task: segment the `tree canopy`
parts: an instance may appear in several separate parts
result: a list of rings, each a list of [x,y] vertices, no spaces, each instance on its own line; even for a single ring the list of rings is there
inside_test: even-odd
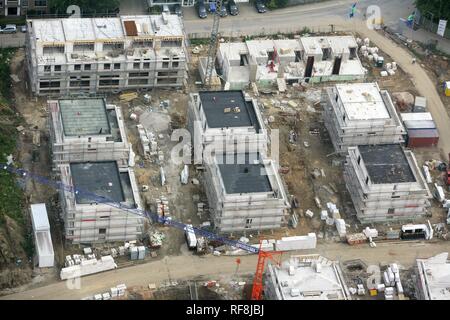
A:
[[[427,12],[431,12],[436,20],[441,19],[450,20],[450,1],[448,0],[415,0],[416,7],[420,10],[423,15]]]
[[[120,0],[49,0],[49,7],[52,13],[65,14],[68,7],[72,5],[76,5],[80,7],[81,14],[104,13],[111,12],[115,10],[119,7]]]

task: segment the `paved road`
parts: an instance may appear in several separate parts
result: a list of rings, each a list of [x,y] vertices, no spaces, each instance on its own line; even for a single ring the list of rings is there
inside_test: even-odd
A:
[[[15,47],[20,47],[25,45],[25,33],[17,32],[19,33],[13,34],[0,34],[0,48]]]
[[[102,273],[82,278],[80,289],[68,289],[65,281],[57,282],[50,285],[6,296],[0,297],[1,300],[24,299],[43,299],[47,300],[58,299],[81,299],[94,294],[108,291],[112,287],[124,282],[128,287],[135,286],[145,286],[151,283],[159,284],[168,281],[190,279],[200,276],[204,279],[217,279],[218,275],[233,274],[236,269],[235,257],[217,257],[213,256],[201,257],[190,255],[167,257],[162,260]],[[367,245],[356,246],[351,248],[344,244],[335,244],[319,245],[316,251],[297,252],[296,254],[318,253],[330,259],[338,260],[342,262],[354,259],[361,259],[367,264],[391,263],[396,262],[407,268],[411,267],[414,263],[416,258],[427,258],[442,252],[446,252],[450,249],[448,242],[428,243],[421,243],[401,242],[397,244],[378,244],[376,248],[371,248]],[[242,256],[238,274],[254,273],[256,267],[257,255]],[[290,256],[286,255],[285,260]]]

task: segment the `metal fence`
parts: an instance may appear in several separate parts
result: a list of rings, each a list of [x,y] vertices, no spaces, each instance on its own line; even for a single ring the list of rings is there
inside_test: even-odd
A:
[[[416,22],[417,23],[424,29],[434,34],[436,34],[438,29],[438,23],[436,23],[422,15],[419,18]],[[444,36],[445,38],[450,39],[450,20],[447,24],[447,27],[445,31]]]

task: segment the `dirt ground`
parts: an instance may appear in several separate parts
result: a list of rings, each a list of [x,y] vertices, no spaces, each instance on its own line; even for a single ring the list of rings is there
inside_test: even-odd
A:
[[[274,119],[267,122],[270,129],[280,129],[280,166],[289,170],[282,175],[289,194],[298,199],[299,207],[292,210],[299,215],[299,222],[296,228],[286,228],[276,231],[244,234],[255,240],[260,236],[279,238],[283,236],[304,235],[310,232],[317,232],[320,243],[341,242],[334,227],[320,220],[320,211],[314,198],[320,199],[321,207],[326,209],[326,203],[330,201],[337,205],[351,232],[361,231],[361,226],[356,219],[352,202],[344,184],[342,172],[344,158],[335,155],[321,116],[320,93],[322,87],[330,85],[314,84],[305,92],[290,86],[285,94],[261,94],[257,97],[265,119]],[[201,89],[195,83],[200,80],[197,70],[198,55],[191,54],[190,77],[185,90],[153,90],[148,92],[152,97],[150,104],[144,100],[144,93],[140,93],[137,99],[130,102],[122,102],[117,95],[108,95],[107,100],[122,107],[128,138],[136,155],[135,173],[139,186],[148,185],[149,191],[141,191],[141,198],[146,210],[155,211],[155,201],[162,196],[168,197],[172,219],[185,223],[191,223],[197,226],[208,220],[208,216],[196,216],[197,202],[207,202],[202,185],[195,185],[190,182],[185,186],[180,183],[180,173],[184,166],[170,162],[170,151],[177,141],[170,141],[170,135],[174,129],[185,128],[188,97],[189,93]],[[16,159],[24,169],[43,176],[50,177],[50,164],[46,104],[45,100],[33,98],[27,93],[24,80],[24,52],[20,49],[12,64],[12,70],[22,81],[14,86],[17,111],[23,114],[27,125],[18,142]],[[80,247],[65,244],[62,235],[63,225],[60,218],[56,191],[28,179],[23,184],[29,203],[45,202],[49,211],[50,223],[52,227],[52,237],[58,265],[62,265],[65,255],[80,252]],[[152,224],[147,229],[161,231],[165,236],[163,247],[153,250],[157,257],[148,255],[146,260],[159,260],[166,256],[193,255],[186,247],[183,232],[175,228]],[[143,114],[153,117],[158,144],[164,155],[164,161],[160,164],[155,157],[145,159],[139,143],[136,125]],[[381,78],[378,70],[362,59],[364,65],[369,71],[366,81],[378,81],[380,87],[390,92],[407,91],[414,95],[419,94],[408,74],[399,68],[395,76]],[[438,147],[414,149],[420,167],[426,160],[442,158]],[[31,287],[57,280],[56,268],[35,274]],[[433,223],[445,222],[444,213],[433,200],[432,217],[426,217]],[[118,261],[119,267],[125,267],[135,263],[122,256]],[[40,148],[33,144],[33,135],[35,131],[41,132]],[[310,174],[316,168],[324,171],[325,177],[315,178]],[[164,168],[167,183],[162,187],[160,177],[160,165]],[[190,179],[195,178],[201,180],[201,175],[190,165]],[[160,109],[159,104],[166,99],[170,101],[169,107]],[[312,219],[304,216],[305,210],[311,210],[315,213]],[[431,62],[443,68],[444,64],[430,60],[423,63],[428,66]],[[434,68],[435,76],[440,79],[445,76],[436,73],[441,69]],[[292,101],[297,104],[293,108],[282,101]],[[296,139],[290,143],[289,136],[294,131]],[[377,225],[377,228],[399,227],[392,225]],[[161,292],[161,297],[168,295],[186,294]],[[393,60],[386,54],[382,53],[387,63]],[[137,115],[138,121],[129,118],[132,113]],[[439,172],[432,172],[434,178],[439,179]],[[444,103],[450,110],[450,102],[444,99]],[[154,299],[158,299],[158,294],[152,293]],[[204,47],[200,55],[206,53]],[[246,90],[253,97],[253,92]]]

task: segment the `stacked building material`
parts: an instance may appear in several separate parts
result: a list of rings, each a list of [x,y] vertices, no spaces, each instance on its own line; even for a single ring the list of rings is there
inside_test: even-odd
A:
[[[147,133],[144,127],[140,124],[139,124],[135,127],[137,127],[140,140],[143,152],[145,158],[149,158],[148,157],[150,153],[150,145],[149,147],[150,142],[149,137],[148,139]]]
[[[105,256],[98,260],[91,259],[82,261],[79,265],[74,265],[69,267],[63,268],[60,273],[61,280],[64,280],[83,276],[113,269],[117,267],[112,256]]]
[[[160,217],[170,217],[170,210],[169,203],[167,198],[163,196],[161,196],[158,200],[157,198],[156,205],[157,215]]]

